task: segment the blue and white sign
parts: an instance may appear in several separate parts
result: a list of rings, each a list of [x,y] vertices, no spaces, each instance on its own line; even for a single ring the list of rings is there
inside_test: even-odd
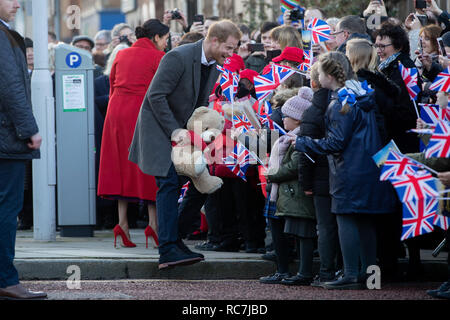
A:
[[[81,57],[78,53],[74,52],[70,52],[66,57],[66,64],[71,68],[77,68],[81,65],[82,59]]]

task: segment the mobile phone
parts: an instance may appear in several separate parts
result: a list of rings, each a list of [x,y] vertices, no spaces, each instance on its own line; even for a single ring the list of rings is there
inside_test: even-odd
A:
[[[444,55],[442,56],[447,57],[447,55],[444,43],[441,37],[437,38],[437,40],[438,42],[441,55]]]
[[[204,15],[200,14],[196,14],[195,16],[194,14],[193,22],[201,22],[201,24],[204,24]]]
[[[302,38],[303,50],[307,50],[307,51],[311,50],[312,45],[311,42],[311,31],[309,30],[301,30]]]
[[[421,55],[423,52],[423,46],[422,39],[419,39],[419,51]]]
[[[249,43],[248,46],[248,50],[253,53],[254,52],[264,52],[264,44],[260,43]]]
[[[415,8],[418,9],[425,9],[427,7],[426,0],[416,0],[416,3]]]

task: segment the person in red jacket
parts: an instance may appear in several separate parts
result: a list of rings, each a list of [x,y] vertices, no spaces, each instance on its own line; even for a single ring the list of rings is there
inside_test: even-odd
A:
[[[167,39],[169,35],[169,28],[156,19],[150,19],[144,23],[142,27],[136,27],[136,33],[137,41],[130,47],[119,52],[113,64],[110,76],[110,100],[104,126],[100,159],[98,194],[100,196],[118,200],[119,223],[114,229],[115,238],[120,235],[125,246],[134,248],[135,244],[130,239],[127,215],[128,201],[148,201],[149,225],[145,231],[146,237],[151,236],[157,245],[157,237],[154,231],[157,227],[155,202],[157,189],[155,178],[142,172],[137,165],[128,160],[128,152],[132,139],[141,105],[148,88],[157,70],[167,44]]]

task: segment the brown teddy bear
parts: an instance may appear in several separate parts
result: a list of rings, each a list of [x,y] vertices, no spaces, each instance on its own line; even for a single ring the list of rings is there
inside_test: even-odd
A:
[[[177,129],[172,135],[172,160],[178,174],[189,177],[198,191],[204,194],[210,194],[218,190],[224,184],[221,178],[210,175],[207,166],[207,157],[203,154],[208,151],[206,146],[222,133],[225,123],[224,117],[214,110],[206,107],[199,107],[193,113],[187,123],[186,129]]]

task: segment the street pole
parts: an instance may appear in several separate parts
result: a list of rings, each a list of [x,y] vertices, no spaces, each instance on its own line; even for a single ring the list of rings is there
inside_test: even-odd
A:
[[[55,209],[56,207],[55,199],[56,177],[55,134],[55,116],[53,90],[52,80],[49,72],[48,49],[48,9],[47,0],[32,0],[32,16],[34,51],[34,68],[31,80],[32,100],[33,110],[42,138],[42,142],[40,150],[42,156],[37,160],[33,160],[33,202],[34,240],[56,241]]]

